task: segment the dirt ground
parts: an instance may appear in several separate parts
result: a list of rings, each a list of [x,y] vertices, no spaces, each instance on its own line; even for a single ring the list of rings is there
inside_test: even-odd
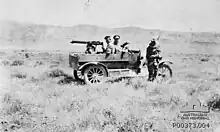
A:
[[[174,76],[170,84],[160,84],[150,83],[146,81],[147,77],[142,77],[123,79],[119,81],[113,81],[94,86],[88,86],[76,81],[72,76],[72,72],[68,65],[68,52],[56,51],[52,52],[42,51],[23,51],[19,50],[15,51],[1,51],[0,54],[1,63],[0,70],[1,105],[1,116],[2,130],[14,130],[19,132],[42,131],[62,132],[73,131],[104,131],[108,132],[113,131],[126,132],[131,131],[136,132],[141,131],[152,132],[179,132],[181,129],[173,127],[173,123],[180,122],[178,118],[179,108],[187,103],[192,97],[196,97],[201,101],[202,105],[210,107],[209,120],[204,122],[211,124],[209,128],[193,129],[189,131],[201,131],[210,132],[220,124],[219,104],[220,90],[219,92],[220,80],[219,72],[220,55],[190,54],[176,53],[164,54],[165,57],[173,62],[172,68],[174,73]]]

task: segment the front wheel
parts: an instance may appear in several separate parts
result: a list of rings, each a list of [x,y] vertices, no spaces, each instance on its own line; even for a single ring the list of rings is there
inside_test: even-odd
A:
[[[107,72],[103,66],[96,65],[92,65],[88,67],[87,67],[84,72],[84,80],[86,84],[98,84],[103,82],[105,77],[107,77]]]
[[[85,80],[84,79],[84,75],[83,77],[82,71],[74,70],[73,73],[75,79],[81,81]]]
[[[166,64],[162,64],[162,65],[158,67],[158,73],[156,78],[157,80],[157,82],[162,83],[169,83],[170,82],[172,78],[172,73],[173,75],[172,70],[170,66]]]

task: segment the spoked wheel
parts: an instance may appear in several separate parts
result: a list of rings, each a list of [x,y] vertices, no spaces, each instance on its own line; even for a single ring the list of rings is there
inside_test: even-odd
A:
[[[82,71],[80,71],[74,70],[73,73],[75,79],[81,81],[85,80],[84,79],[84,75],[83,77]]]
[[[85,79],[84,77],[84,79],[86,84],[98,84],[103,82],[105,77],[107,77],[107,72],[104,67],[97,65],[93,65],[89,66],[89,67],[85,69],[84,74]]]
[[[166,64],[161,65],[158,69],[158,74],[156,79],[158,83],[169,83],[172,78],[172,70],[170,66]]]

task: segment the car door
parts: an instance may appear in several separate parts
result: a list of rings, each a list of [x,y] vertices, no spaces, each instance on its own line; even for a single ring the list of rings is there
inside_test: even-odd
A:
[[[128,53],[117,52],[116,54],[112,54],[108,55],[105,56],[105,61],[101,62],[104,63],[108,68],[109,69],[123,69],[127,68],[127,67],[129,63],[129,57]]]

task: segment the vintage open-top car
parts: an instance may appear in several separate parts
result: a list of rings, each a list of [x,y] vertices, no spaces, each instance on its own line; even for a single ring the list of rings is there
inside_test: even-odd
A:
[[[69,64],[73,71],[74,78],[76,79],[85,81],[86,84],[90,84],[99,83],[103,82],[107,77],[118,76],[126,76],[131,74],[132,73],[133,73],[139,76],[142,71],[143,58],[141,55],[141,51],[139,50],[129,50],[129,52],[124,52],[122,51],[115,54],[95,53],[88,52],[89,48],[93,48],[103,43],[96,41],[82,42],[84,41],[73,41],[70,43],[82,43],[87,44],[87,49],[85,53],[70,52],[69,55]],[[171,78],[172,76],[172,71],[169,65],[172,62],[167,61],[163,61],[158,64],[159,71],[158,74],[158,79],[160,76],[163,80],[167,78],[167,80]],[[96,46],[90,47],[93,43]]]

